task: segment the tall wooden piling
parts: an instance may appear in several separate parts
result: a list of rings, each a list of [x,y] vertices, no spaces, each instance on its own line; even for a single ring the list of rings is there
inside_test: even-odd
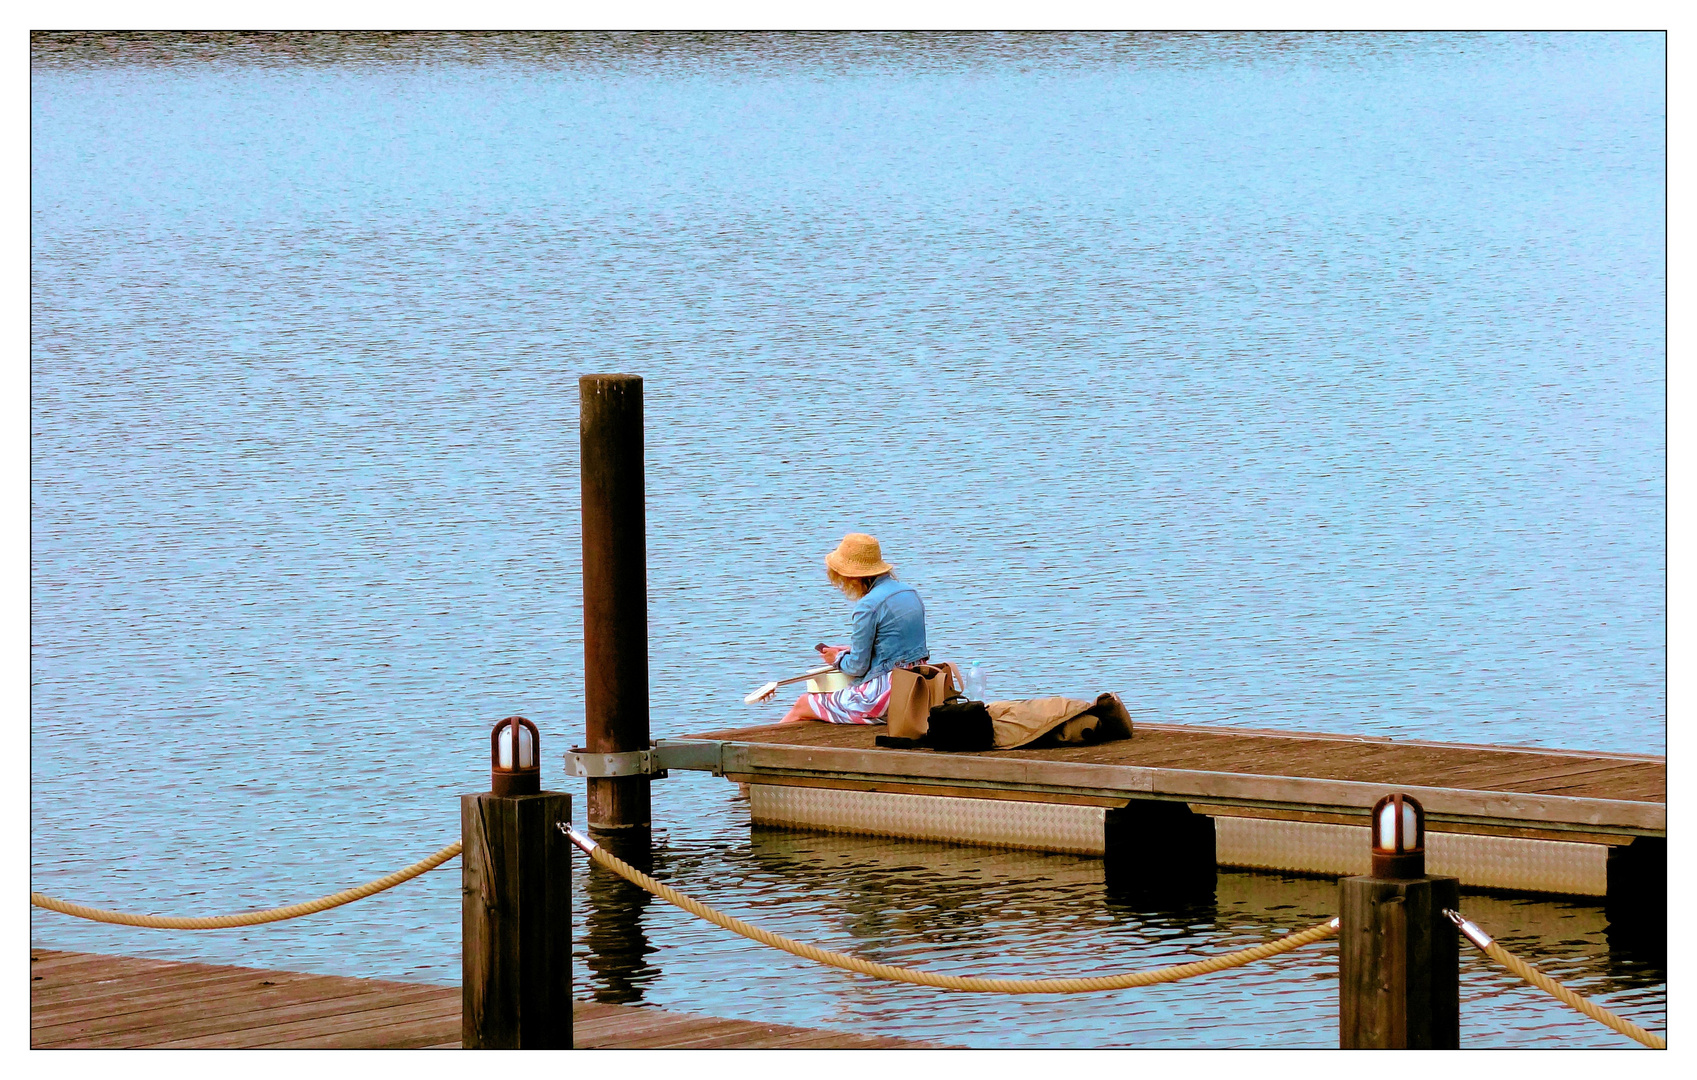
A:
[[[1400,795],[1382,800],[1372,813],[1372,874],[1340,880],[1339,921],[1339,1047],[1346,1049],[1454,1049],[1459,1047],[1459,938],[1455,927],[1442,912],[1459,909],[1459,879],[1434,876],[1424,874],[1424,815],[1417,801]]]
[[[462,1045],[467,1049],[571,1049],[572,1044],[571,957],[571,845],[556,823],[571,820],[570,794],[542,792],[509,796],[486,793],[462,795]]]
[[[586,751],[599,754],[646,750],[650,745],[647,621],[642,378],[633,375],[601,374],[580,377],[580,444],[585,660]],[[595,829],[648,829],[651,819],[649,777],[640,775],[589,778],[587,823]]]

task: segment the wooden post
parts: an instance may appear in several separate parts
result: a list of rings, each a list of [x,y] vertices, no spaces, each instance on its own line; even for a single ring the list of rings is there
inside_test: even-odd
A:
[[[1665,966],[1667,927],[1667,843],[1665,838],[1637,837],[1628,844],[1608,847],[1606,867],[1607,890],[1604,907],[1608,925],[1606,932],[1611,951],[1659,966]]]
[[[1665,838],[1637,837],[1624,845],[1608,847],[1606,859],[1606,899],[1608,906],[1624,913],[1635,910],[1665,912],[1667,887],[1667,843]]]
[[[1381,800],[1372,817],[1374,874],[1340,880],[1339,987],[1339,1047],[1347,1049],[1456,1049],[1459,1045],[1459,937],[1443,909],[1459,909],[1459,879],[1424,875],[1424,817],[1417,801],[1401,795]]]
[[[650,748],[647,624],[642,379],[633,375],[601,374],[580,377],[580,449],[585,658],[586,751],[612,754]],[[589,826],[598,829],[649,828],[651,820],[650,779],[646,776],[590,777],[587,787]]]
[[[555,824],[572,819],[570,794],[544,792],[503,797],[488,793],[462,795],[462,1042],[465,1049],[571,1049],[572,1038],[570,893],[572,845]]]
[[[1213,898],[1216,881],[1216,836],[1213,818],[1192,811],[1184,802],[1134,798],[1124,808],[1106,810],[1104,825],[1104,872],[1109,885],[1117,894],[1164,905],[1195,903]]]

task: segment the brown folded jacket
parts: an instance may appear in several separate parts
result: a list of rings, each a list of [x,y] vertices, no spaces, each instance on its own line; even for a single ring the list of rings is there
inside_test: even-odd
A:
[[[1060,697],[987,703],[994,727],[996,749],[1010,749],[1038,742],[1076,745],[1132,738],[1132,720],[1120,699],[1114,693],[1102,693],[1094,702]]]

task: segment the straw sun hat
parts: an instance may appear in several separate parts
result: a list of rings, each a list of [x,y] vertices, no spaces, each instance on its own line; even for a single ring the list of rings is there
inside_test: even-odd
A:
[[[826,564],[832,570],[846,577],[871,577],[893,571],[893,567],[882,559],[880,547],[876,538],[863,533],[851,533],[846,535],[836,549],[825,557]]]

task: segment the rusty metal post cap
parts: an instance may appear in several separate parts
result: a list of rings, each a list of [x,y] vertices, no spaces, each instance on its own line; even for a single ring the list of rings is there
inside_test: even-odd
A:
[[[1425,876],[1424,826],[1424,811],[1417,799],[1399,793],[1382,798],[1374,805],[1371,820],[1371,875],[1376,878],[1397,879],[1411,879]]]
[[[500,796],[535,794],[540,792],[540,736],[534,724],[522,716],[511,716],[496,723],[491,732],[491,793]]]

